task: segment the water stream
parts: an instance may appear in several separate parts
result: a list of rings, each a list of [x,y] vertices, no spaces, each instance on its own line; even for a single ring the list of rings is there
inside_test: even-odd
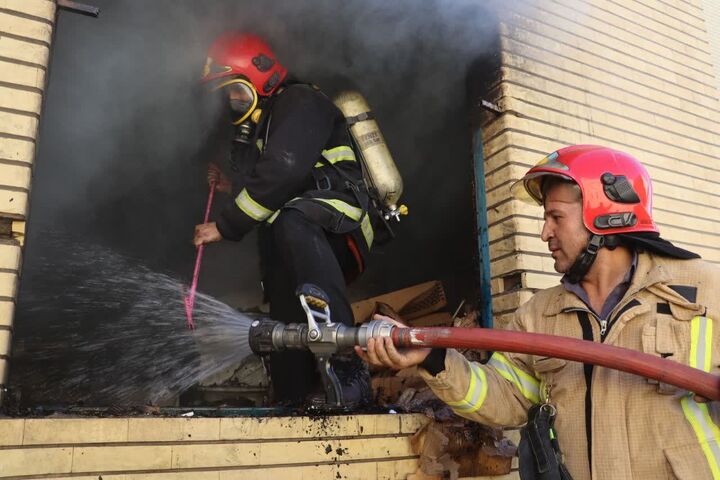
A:
[[[73,241],[69,237],[57,234],[46,234],[36,240],[44,242],[43,255],[31,256],[26,260],[16,316],[10,379],[11,392],[20,393],[23,404],[79,404],[91,406],[156,404],[166,402],[200,381],[237,364],[250,353],[247,338],[252,318],[211,297],[198,292],[194,310],[195,332],[186,329],[183,296],[184,283],[169,275],[151,270],[138,261],[96,245]]]

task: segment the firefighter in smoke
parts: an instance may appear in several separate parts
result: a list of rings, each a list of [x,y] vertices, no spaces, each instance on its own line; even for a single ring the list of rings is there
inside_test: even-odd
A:
[[[332,101],[315,87],[292,79],[266,43],[257,36],[239,33],[226,33],[218,38],[210,48],[202,81],[211,94],[222,97],[231,115],[232,140],[230,168],[227,175],[219,164],[210,163],[207,179],[217,190],[232,197],[214,222],[198,225],[195,230],[194,245],[207,244],[225,239],[238,241],[253,228],[259,227],[261,267],[264,292],[269,303],[271,318],[287,323],[304,321],[305,317],[295,293],[298,286],[309,283],[319,286],[329,297],[333,321],[353,325],[353,316],[346,294],[346,285],[364,270],[367,255],[374,241],[374,233],[368,212],[368,197],[362,185],[362,174],[351,145],[345,118]],[[321,389],[312,354],[304,351],[283,351],[271,355],[270,370],[275,400],[285,403],[299,403]],[[366,365],[354,357],[348,363],[335,365],[347,404],[366,402],[371,395]]]
[[[545,222],[540,236],[548,245],[557,272],[564,274],[560,285],[539,292],[517,310],[509,329],[573,337],[623,347],[670,359],[720,375],[720,295],[720,269],[662,239],[652,216],[652,186],[647,170],[633,157],[617,150],[589,145],[562,148],[544,158],[517,183],[513,191],[543,206]],[[720,405],[665,384],[606,368],[533,355],[495,352],[486,365],[470,362],[453,349],[398,350],[386,339],[369,339],[366,353],[357,347],[356,352],[371,364],[398,369],[416,365],[431,389],[460,415],[489,425],[518,426],[525,423],[520,451],[520,470],[522,479],[626,480],[665,479],[720,479]],[[554,431],[546,425],[554,421]]]

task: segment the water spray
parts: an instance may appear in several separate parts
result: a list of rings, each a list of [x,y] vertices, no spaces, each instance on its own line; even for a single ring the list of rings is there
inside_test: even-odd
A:
[[[601,366],[637,375],[681,388],[712,400],[720,400],[720,377],[673,361],[629,349],[561,336],[480,328],[436,327],[405,328],[382,320],[374,320],[360,326],[352,327],[331,322],[327,296],[317,286],[303,285],[297,292],[307,316],[308,324],[285,324],[270,320],[259,320],[252,323],[249,334],[250,349],[257,354],[263,355],[288,349],[308,349],[316,356],[328,403],[342,406],[342,391],[329,363],[330,357],[338,352],[351,350],[355,346],[366,347],[370,338],[390,337],[397,348],[457,348],[520,353],[557,358]]]

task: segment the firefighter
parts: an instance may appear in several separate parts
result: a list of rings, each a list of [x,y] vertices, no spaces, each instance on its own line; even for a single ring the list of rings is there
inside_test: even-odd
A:
[[[541,160],[512,190],[544,207],[544,224],[541,237],[548,245],[556,271],[563,274],[560,285],[540,291],[518,309],[508,329],[567,336],[636,350],[720,374],[720,297],[717,290],[720,280],[719,268],[661,238],[652,216],[652,185],[646,169],[633,157],[623,152],[598,146],[582,145],[560,149]],[[358,349],[358,354],[371,364],[399,369],[417,364],[428,385],[461,416],[495,426],[520,426],[538,414],[533,405],[546,404],[547,415],[554,415],[556,438],[565,457],[555,454],[557,444],[539,438],[529,442],[532,448],[519,449],[521,478],[565,479],[560,470],[565,467],[575,480],[660,479],[720,479],[720,405],[665,384],[606,368],[533,355],[495,352],[486,365],[470,362],[454,350],[397,350],[390,341],[370,340],[366,353]],[[552,458],[565,458],[565,466],[540,476],[537,467]],[[548,453],[541,444],[553,447]]]
[[[194,245],[207,244],[225,239],[239,241],[253,228],[259,227],[262,283],[272,318],[287,323],[302,323],[306,318],[297,299],[296,289],[307,282],[319,286],[330,298],[331,317],[336,322],[353,325],[353,316],[346,294],[346,285],[364,270],[367,255],[373,243],[374,234],[367,208],[368,198],[362,184],[362,174],[352,148],[344,116],[331,101],[315,87],[292,79],[266,43],[255,35],[231,32],[222,35],[211,45],[202,81],[210,93],[223,96],[229,111],[233,136],[229,171],[214,163],[208,168],[208,180],[218,191],[231,196],[216,221],[195,226]],[[283,403],[300,403],[316,391],[322,391],[312,355],[302,351],[285,351],[271,355],[270,371],[275,399]],[[349,404],[365,402],[370,394],[366,364],[353,357],[349,364],[336,363],[335,368],[342,384],[344,397]]]

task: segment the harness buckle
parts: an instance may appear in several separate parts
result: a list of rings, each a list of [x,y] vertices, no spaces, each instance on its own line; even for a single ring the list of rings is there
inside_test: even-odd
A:
[[[316,172],[319,174],[315,176],[315,181],[317,190],[327,191],[332,189],[332,184],[329,177],[323,172]]]

